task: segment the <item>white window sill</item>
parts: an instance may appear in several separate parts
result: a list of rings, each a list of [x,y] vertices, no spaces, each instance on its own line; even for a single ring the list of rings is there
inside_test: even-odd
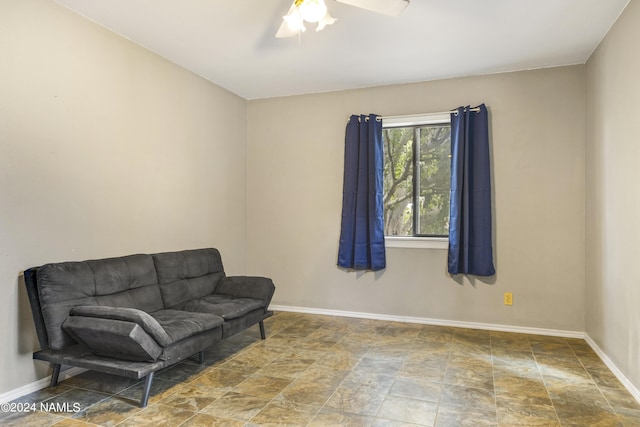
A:
[[[385,236],[385,246],[388,248],[415,248],[438,249],[448,249],[448,238],[444,237],[407,237]]]

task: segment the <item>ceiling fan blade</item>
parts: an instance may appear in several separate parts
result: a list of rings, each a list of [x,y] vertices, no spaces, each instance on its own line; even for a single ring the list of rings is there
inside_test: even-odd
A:
[[[409,4],[411,0],[336,0],[336,1],[356,7],[393,17],[399,16]]]
[[[291,37],[296,35],[299,33],[296,31],[291,29],[288,24],[283,18],[282,22],[279,28],[276,33],[275,38],[282,38]],[[290,15],[294,11],[295,7],[295,0],[294,0],[291,6],[286,15]]]

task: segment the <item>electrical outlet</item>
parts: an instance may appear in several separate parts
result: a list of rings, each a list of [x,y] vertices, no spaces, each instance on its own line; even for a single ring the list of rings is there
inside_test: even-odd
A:
[[[507,305],[511,306],[513,303],[513,297],[511,292],[505,292],[504,295],[504,304]]]

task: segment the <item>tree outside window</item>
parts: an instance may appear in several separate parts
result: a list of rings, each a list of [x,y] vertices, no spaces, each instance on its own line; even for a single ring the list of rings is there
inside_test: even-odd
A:
[[[385,236],[447,237],[449,228],[450,171],[451,156],[450,152],[451,138],[451,131],[449,119],[445,117],[427,124],[396,125],[383,123],[384,161],[384,202]]]

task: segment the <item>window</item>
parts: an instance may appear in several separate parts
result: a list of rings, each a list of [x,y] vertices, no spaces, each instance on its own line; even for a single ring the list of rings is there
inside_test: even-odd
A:
[[[434,114],[430,115],[387,118],[383,120],[384,166],[384,205],[385,235],[392,237],[448,237],[451,157],[451,131],[449,114]]]

